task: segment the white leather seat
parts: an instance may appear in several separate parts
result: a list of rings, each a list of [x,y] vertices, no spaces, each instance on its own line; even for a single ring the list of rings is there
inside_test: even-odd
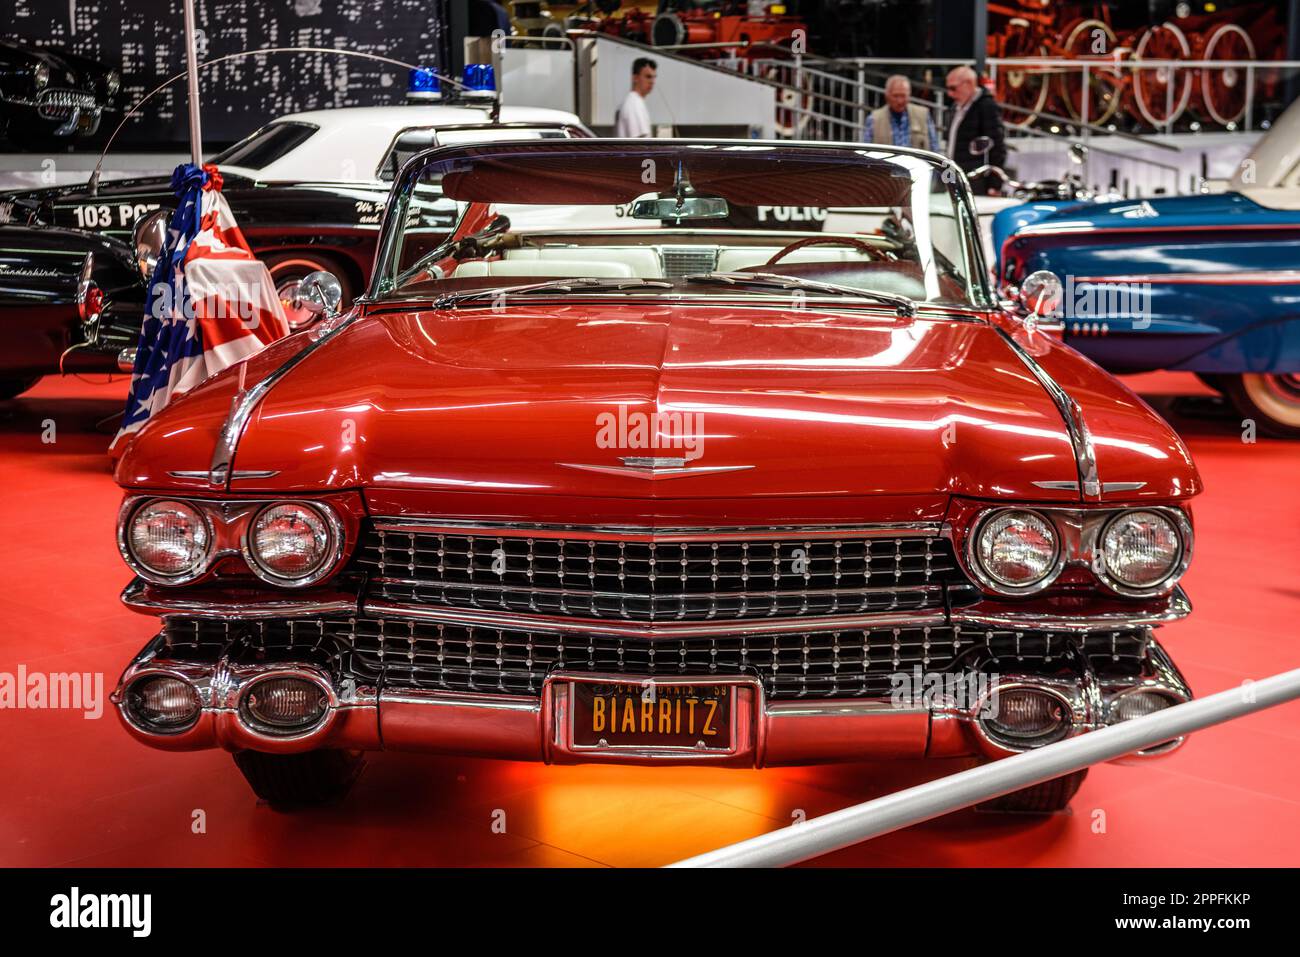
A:
[[[654,249],[634,246],[602,247],[548,247],[511,250],[506,253],[506,261],[533,260],[560,262],[580,261],[584,263],[623,263],[632,270],[631,275],[638,278],[662,278],[662,270],[658,254]]]
[[[802,248],[791,253],[777,263],[778,268],[782,263],[817,262],[868,262],[871,258],[856,248],[823,245]],[[720,252],[717,268],[718,272],[729,272],[763,265],[783,247],[737,247],[725,248]]]
[[[459,264],[451,278],[506,277],[574,278],[588,277],[597,278],[636,278],[630,266],[620,262],[585,261],[580,262],[532,259],[511,259],[488,261],[472,261]]]

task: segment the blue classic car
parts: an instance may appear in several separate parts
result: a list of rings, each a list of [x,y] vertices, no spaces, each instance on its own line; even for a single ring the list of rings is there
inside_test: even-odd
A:
[[[1193,372],[1222,393],[1264,433],[1300,438],[1300,100],[1287,110],[1244,162],[1224,193],[1095,203],[1062,202],[1026,204],[1001,211],[992,228],[1002,287],[1023,285],[1035,272],[1034,285],[1060,283],[1060,317],[1066,342],[1114,373],[1167,369]]]

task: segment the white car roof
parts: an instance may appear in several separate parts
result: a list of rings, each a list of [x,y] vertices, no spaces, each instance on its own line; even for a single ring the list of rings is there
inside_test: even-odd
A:
[[[223,165],[223,170],[262,182],[375,182],[377,169],[398,132],[413,127],[455,126],[490,123],[489,106],[413,104],[387,107],[353,107],[289,114],[275,119],[274,123],[303,122],[318,127],[317,132],[282,157],[257,170],[231,165]],[[572,113],[547,108],[502,106],[499,120],[503,123],[529,123],[583,128],[581,121]]]

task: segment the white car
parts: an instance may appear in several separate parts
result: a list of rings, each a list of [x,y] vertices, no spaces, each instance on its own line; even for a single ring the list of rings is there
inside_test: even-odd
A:
[[[382,214],[394,174],[411,155],[436,144],[459,144],[507,139],[593,136],[592,132],[572,113],[544,108],[504,106],[494,122],[489,106],[458,103],[346,108],[290,114],[274,120],[208,161],[218,166],[224,179],[223,190],[241,229],[257,256],[265,261],[283,296],[290,297],[300,278],[321,268],[339,276],[346,303],[363,289],[369,275]],[[0,205],[9,200],[24,208],[39,206],[38,221],[48,225],[85,230],[129,241],[136,221],[153,210],[173,207],[170,174],[103,182],[94,190],[84,184],[0,195]],[[428,230],[449,229],[456,220],[456,206],[435,191],[422,196],[420,211]]]

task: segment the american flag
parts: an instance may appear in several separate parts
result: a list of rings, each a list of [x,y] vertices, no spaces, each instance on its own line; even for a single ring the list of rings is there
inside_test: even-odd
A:
[[[288,322],[268,270],[252,254],[221,191],[221,176],[216,166],[184,164],[175,169],[171,183],[179,201],[169,225],[168,236],[152,278],[123,424],[109,450],[119,455],[128,438],[175,397],[223,369],[260,351],[265,345],[289,334]]]

